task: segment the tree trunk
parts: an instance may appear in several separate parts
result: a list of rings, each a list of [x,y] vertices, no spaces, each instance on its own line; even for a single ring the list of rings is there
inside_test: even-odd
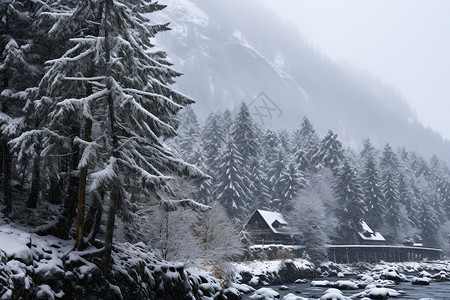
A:
[[[77,207],[77,219],[76,248],[80,251],[83,247],[83,242],[84,220],[86,190],[86,186],[88,171],[88,166],[81,167],[79,178],[78,196]],[[84,139],[87,141],[91,141],[92,127],[92,120],[86,118],[84,126]],[[96,19],[98,25],[101,21],[103,10],[103,3],[100,3],[99,10]],[[88,96],[93,94],[92,85],[88,85],[86,93]],[[97,25],[94,30],[93,35],[95,36],[99,35],[100,30],[100,26]],[[90,73],[91,77],[95,77],[95,69],[93,64]]]
[[[27,201],[26,206],[28,208],[36,208],[39,197],[40,181],[40,149],[37,149],[37,156],[34,158],[33,163],[33,169],[31,191],[30,195]]]
[[[110,205],[105,236],[105,247],[101,262],[106,266],[110,266],[111,260],[112,243],[114,230],[115,218],[119,201],[121,196],[119,184],[117,179],[115,179],[111,182],[110,189],[111,187],[110,198]],[[111,156],[117,158],[119,157],[118,152],[118,142],[117,131],[115,127],[115,115],[114,102],[111,93],[111,74],[107,74],[108,76],[106,84],[109,91],[107,101],[110,134],[112,147],[111,152]],[[104,19],[105,49],[105,56],[107,65],[111,63],[110,46],[109,35],[108,20],[107,20],[110,15],[112,0],[105,0],[104,12]]]
[[[11,176],[11,163],[12,157],[10,153],[8,145],[6,141],[2,139],[1,142],[2,162],[3,176],[3,195],[5,206],[4,213],[9,216],[12,212],[12,199]]]
[[[79,161],[79,154],[78,147],[72,145],[72,155],[69,160],[62,164],[63,167],[68,169],[66,171],[69,175],[69,180],[67,188],[67,196],[64,200],[64,204],[62,214],[58,218],[57,222],[50,227],[37,233],[43,235],[50,234],[62,239],[68,239],[75,215],[75,212],[78,195],[78,175],[76,172]],[[72,134],[76,135],[77,127],[74,126],[72,129]]]
[[[117,205],[119,201],[119,187],[115,183],[111,190],[110,197],[110,202],[107,222],[106,226],[105,241],[105,245],[103,254],[102,259],[102,263],[106,266],[111,266],[111,259],[112,245],[114,230],[116,211],[117,213]]]
[[[81,251],[83,247],[83,228],[84,224],[85,202],[85,195],[86,185],[88,170],[88,165],[82,167],[80,171],[79,178],[78,194],[77,209],[77,233],[76,248]],[[86,119],[85,124],[85,133],[84,133],[86,141],[90,141],[91,134],[92,128],[92,122],[90,119]]]

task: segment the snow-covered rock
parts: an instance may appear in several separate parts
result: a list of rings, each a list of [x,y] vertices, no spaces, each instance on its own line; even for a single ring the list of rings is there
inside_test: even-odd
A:
[[[248,298],[258,300],[265,300],[276,299],[280,298],[280,294],[274,290],[270,288],[261,288],[257,290],[256,290],[254,294]]]
[[[359,288],[357,283],[353,282],[349,280],[339,280],[334,283],[334,287],[335,287],[341,290],[355,290]]]
[[[8,260],[14,259],[21,262],[25,263],[27,265],[31,265],[33,258],[33,253],[31,249],[31,238],[30,234],[24,232],[13,227],[9,225],[2,225],[0,228],[0,248],[5,254]]]
[[[432,278],[424,277],[414,277],[412,280],[412,284],[415,285],[430,285],[431,279]]]
[[[327,280],[321,280],[319,281],[311,281],[311,286],[320,287],[334,287],[334,283]]]
[[[362,292],[354,295],[353,294],[352,298],[362,298],[366,297],[370,299],[387,299],[390,297],[398,297],[402,295],[402,293],[393,289],[387,288],[382,287],[368,286],[365,291]]]
[[[294,284],[301,284],[306,283],[309,281],[305,279],[298,279],[296,280],[295,280]]]
[[[253,287],[258,287],[268,285],[275,285],[279,284],[294,283],[298,278],[312,277],[314,273],[314,265],[311,263],[303,259],[299,259],[291,260],[286,260],[254,261],[248,262],[234,263],[237,273],[236,279],[238,282],[247,284]]]
[[[393,267],[388,267],[390,268],[387,268],[381,272],[381,277],[388,280],[392,280],[396,282],[402,282],[407,281],[406,278],[407,277],[403,274],[400,274],[397,268]]]
[[[237,287],[231,286],[227,289],[222,289],[220,282],[207,271],[192,270],[186,271],[182,264],[163,263],[157,260],[152,252],[143,244],[116,244],[112,254],[113,263],[111,269],[105,269],[101,264],[102,248],[90,247],[83,251],[74,251],[74,240],[61,240],[51,236],[40,236],[34,233],[28,233],[8,225],[2,225],[0,229],[0,300],[19,299],[120,299],[125,300],[167,298],[176,299],[189,299],[207,297],[213,297],[220,292],[229,299],[239,299],[242,291],[249,292],[253,291],[250,287],[243,285]]]
[[[304,298],[296,295],[292,293],[290,293],[286,295],[281,299],[286,300],[307,300],[307,298]]]
[[[326,290],[324,295],[321,298],[320,296],[320,300],[347,300],[348,298],[344,296],[340,290],[333,288],[329,288],[331,289]]]

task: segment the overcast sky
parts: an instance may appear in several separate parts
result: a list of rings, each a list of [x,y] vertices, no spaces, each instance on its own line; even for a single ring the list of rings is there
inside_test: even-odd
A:
[[[421,122],[437,131],[450,141],[450,1],[443,0],[297,0],[263,0],[266,5],[274,10],[287,21],[295,25],[308,42],[321,52],[337,62],[342,62],[368,71],[385,82],[397,88],[411,105]]]

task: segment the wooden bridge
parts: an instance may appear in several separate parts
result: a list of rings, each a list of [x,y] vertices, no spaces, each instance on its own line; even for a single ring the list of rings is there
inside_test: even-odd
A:
[[[327,247],[329,260],[338,263],[367,262],[378,262],[383,261],[392,262],[419,261],[426,258],[432,260],[436,260],[440,259],[442,251],[441,249],[411,246],[378,245],[328,245]]]

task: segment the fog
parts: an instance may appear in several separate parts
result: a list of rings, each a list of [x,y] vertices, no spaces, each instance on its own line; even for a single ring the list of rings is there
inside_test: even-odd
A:
[[[294,25],[308,42],[333,60],[367,70],[385,82],[398,88],[416,112],[419,119],[425,126],[429,126],[443,135],[446,139],[450,139],[450,127],[448,115],[450,111],[450,40],[448,36],[450,29],[450,19],[448,15],[450,8],[450,1],[399,0],[395,1],[383,0],[369,1],[347,0],[336,1],[328,0],[264,0],[264,4],[279,15],[286,21]]]

